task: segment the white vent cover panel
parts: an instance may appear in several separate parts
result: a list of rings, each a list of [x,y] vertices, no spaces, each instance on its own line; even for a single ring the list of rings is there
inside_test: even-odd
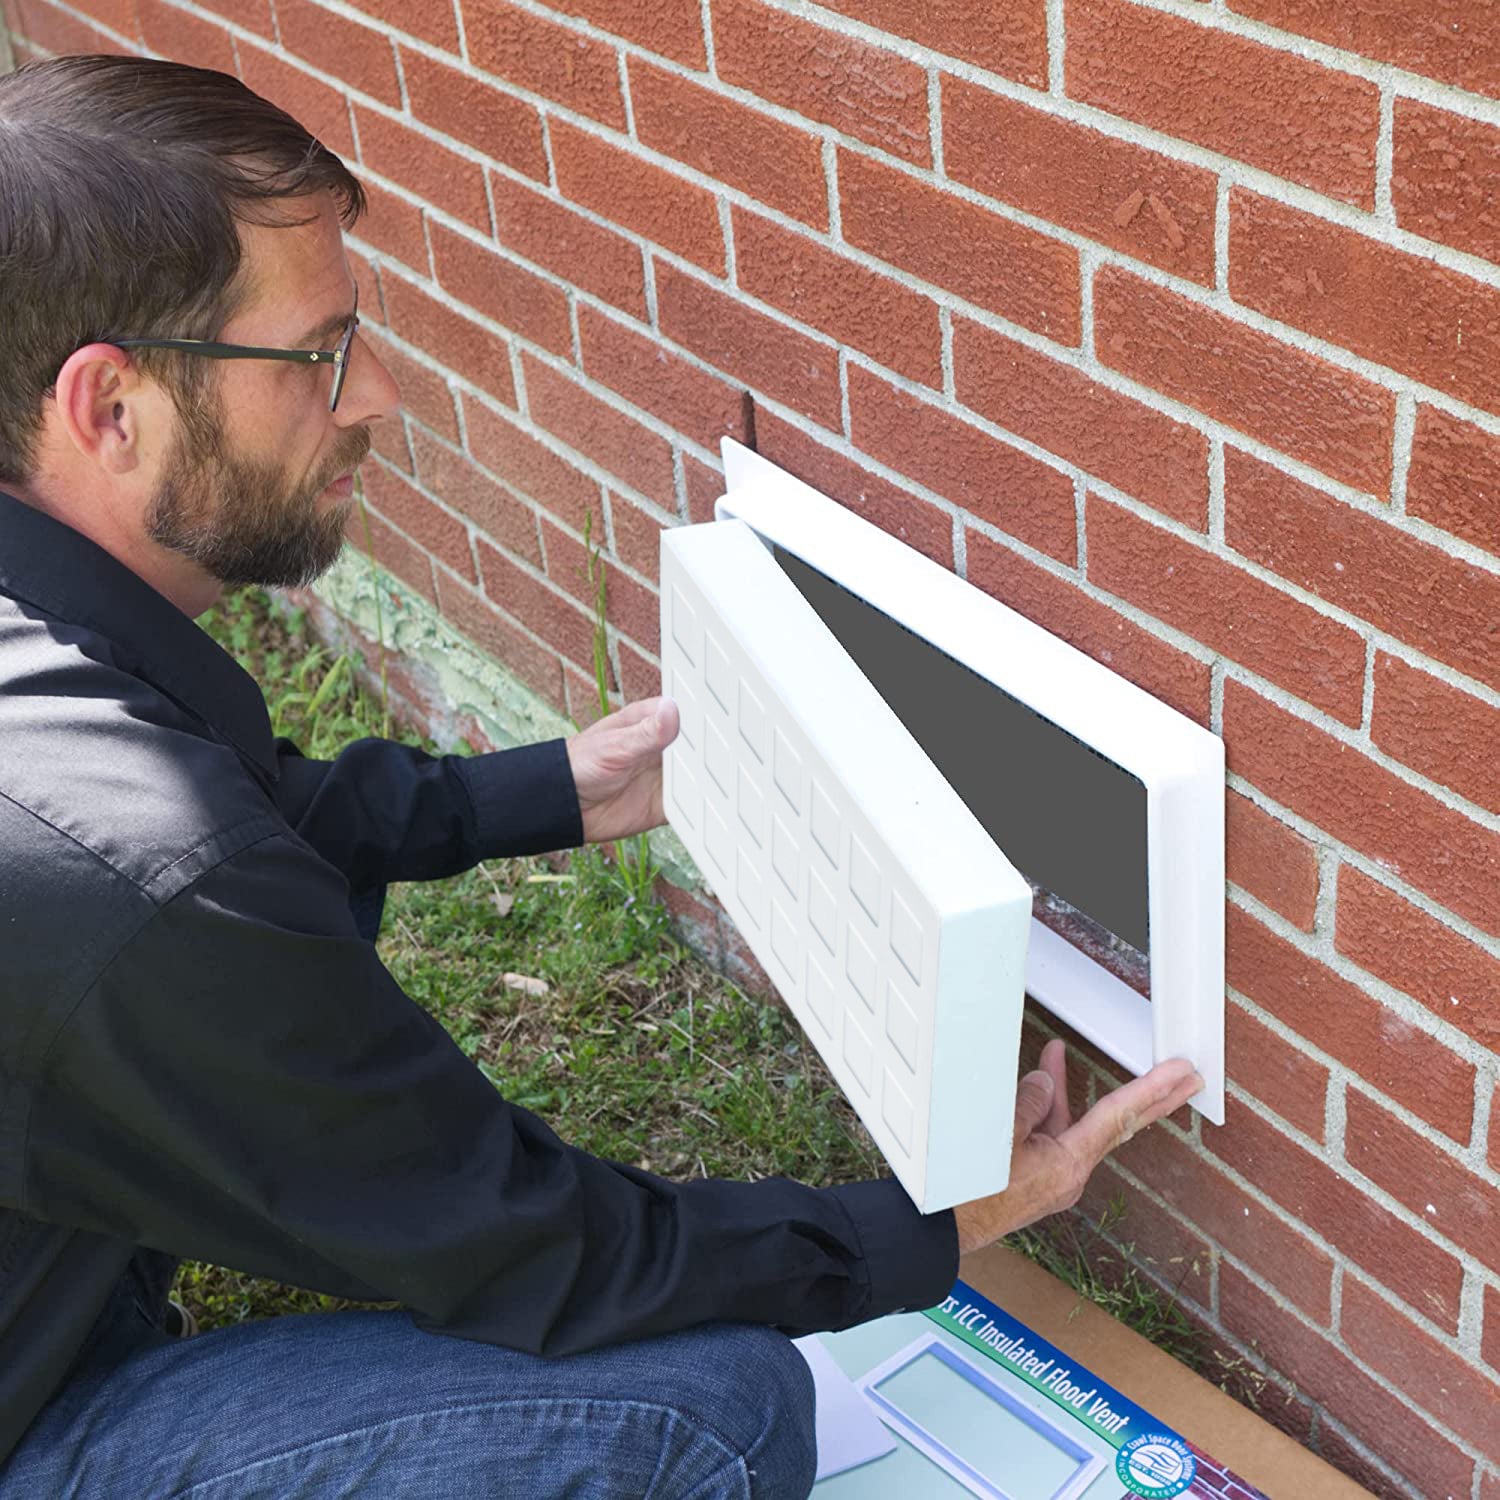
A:
[[[1031,891],[747,525],[727,520],[664,532],[661,569],[663,690],[680,705],[681,733],[663,759],[667,817],[920,1209],[927,1213],[1000,1190],[1008,1180],[1017,1055],[1031,913]]]

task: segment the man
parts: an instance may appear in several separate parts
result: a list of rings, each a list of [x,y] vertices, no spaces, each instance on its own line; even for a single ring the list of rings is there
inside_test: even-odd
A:
[[[572,739],[464,761],[365,740],[326,764],[273,740],[257,688],[192,622],[229,584],[306,582],[334,561],[373,425],[397,411],[396,385],[358,334],[355,285],[341,243],[363,200],[348,170],[290,119],[226,76],[138,60],[72,57],[0,79],[0,902],[0,1498],[420,1495],[803,1496],[812,1477],[811,1385],[784,1333],[839,1327],[943,1296],[965,1251],[1073,1201],[1101,1155],[1196,1088],[1186,1063],[1166,1064],[1069,1124],[1059,1047],[1022,1083],[1011,1188],[992,1199],[922,1218],[892,1181],[816,1190],[788,1182],[675,1184],[568,1148],[536,1117],[507,1103],[385,971],[371,941],[386,883],[454,874],[481,859],[618,837],[661,822],[660,753],[676,732],[675,706],[660,698],[613,716]],[[165,1332],[165,1288],[182,1255],[405,1310],[272,1320],[180,1341]]]

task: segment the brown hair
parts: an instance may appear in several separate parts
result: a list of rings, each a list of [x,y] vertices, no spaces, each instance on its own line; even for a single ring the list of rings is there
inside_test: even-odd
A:
[[[283,228],[308,221],[289,216],[287,201],[330,190],[346,227],[366,208],[362,188],[347,167],[293,118],[226,74],[159,61],[115,56],[73,56],[24,66],[0,82],[0,483],[26,480],[46,400],[68,355],[91,342],[124,337],[213,338],[232,315],[241,292],[239,222]],[[138,363],[182,402],[201,389],[211,362],[160,350],[140,350]]]

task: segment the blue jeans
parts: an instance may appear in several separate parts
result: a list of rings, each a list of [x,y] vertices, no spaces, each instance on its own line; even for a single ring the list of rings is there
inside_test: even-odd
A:
[[[717,1324],[583,1355],[549,1359],[420,1331],[402,1311],[287,1316],[218,1330],[179,1342],[152,1325],[135,1290],[123,1282],[67,1384],[38,1417],[0,1474],[0,1500],[349,1500],[353,1497],[536,1500],[768,1500],[808,1496],[815,1469],[812,1383],[806,1365],[786,1337],[765,1328]]]

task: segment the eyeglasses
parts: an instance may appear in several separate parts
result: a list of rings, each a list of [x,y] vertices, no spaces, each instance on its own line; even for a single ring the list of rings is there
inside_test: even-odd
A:
[[[356,311],[347,324],[336,350],[283,349],[229,344],[201,340],[144,338],[103,340],[120,348],[163,348],[219,359],[266,359],[332,366],[334,371],[329,410],[336,411],[346,377],[353,338],[361,323]]]

